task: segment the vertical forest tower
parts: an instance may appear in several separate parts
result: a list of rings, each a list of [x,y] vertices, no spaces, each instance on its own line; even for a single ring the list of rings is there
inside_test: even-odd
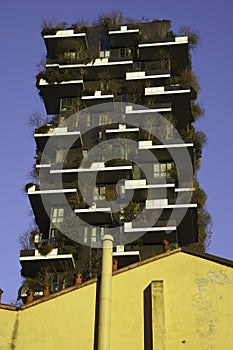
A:
[[[73,275],[80,270],[85,279],[97,275],[101,257],[98,243],[105,232],[113,228],[119,230],[119,239],[115,244],[113,256],[118,260],[118,268],[161,253],[165,250],[205,241],[205,232],[198,224],[200,209],[195,189],[198,185],[195,176],[201,157],[200,143],[192,123],[195,121],[199,106],[195,101],[197,97],[197,86],[191,63],[189,36],[174,36],[168,20],[136,23],[115,23],[106,19],[101,24],[89,26],[75,25],[68,27],[44,28],[42,34],[47,52],[45,70],[37,75],[37,86],[48,116],[48,122],[35,129],[36,155],[36,171],[35,182],[27,184],[26,188],[37,226],[31,234],[33,243],[31,249],[21,251],[20,258],[23,277],[35,279],[36,289],[40,294],[40,275],[47,276],[53,292],[73,284]],[[70,211],[88,224],[78,234],[78,242],[57,227],[65,221]],[[119,143],[112,151],[115,155],[111,160],[99,157],[89,160],[84,168],[82,164],[94,148],[104,142],[118,139]],[[191,175],[185,173],[186,163],[182,164],[182,154],[185,150],[194,169]],[[121,105],[121,121],[111,119],[111,108]],[[185,174],[181,181],[174,156],[181,159],[181,169]],[[162,130],[156,123],[157,113],[167,121]],[[95,185],[91,187],[88,182],[93,170],[97,173]],[[174,208],[179,215],[179,210],[185,210],[181,221],[172,215]],[[79,173],[85,174],[82,190],[77,180]],[[112,201],[118,201],[120,209],[116,212],[112,210]],[[144,219],[136,220],[141,211],[145,212]],[[174,129],[181,135],[183,142],[178,141]],[[126,198],[131,198],[127,206],[121,205]],[[48,139],[50,143],[50,153],[46,153]],[[63,153],[66,144],[70,144],[68,152]],[[42,198],[46,198],[47,207],[45,211]],[[136,150],[131,148],[131,142],[138,145]],[[83,191],[88,195],[88,203],[84,198]],[[157,219],[148,227],[151,218]]]

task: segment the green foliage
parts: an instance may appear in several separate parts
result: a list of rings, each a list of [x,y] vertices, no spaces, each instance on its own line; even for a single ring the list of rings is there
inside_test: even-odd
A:
[[[184,26],[179,29],[179,34],[181,35],[188,36],[189,41],[189,45],[191,49],[195,49],[198,45],[200,40],[200,36],[199,32],[195,32],[189,27],[191,26]]]
[[[53,245],[46,243],[45,243],[40,246],[42,247],[38,247],[38,250],[41,255],[46,256],[51,252],[54,247]]]
[[[47,35],[55,35],[57,31],[65,29],[67,27],[67,23],[65,22],[61,22],[57,20],[43,20],[41,25],[42,31],[41,29],[41,34],[42,36]]]
[[[103,25],[107,27],[110,27],[115,25],[119,25],[123,23],[124,19],[123,13],[119,10],[113,10],[108,13],[103,13],[98,15],[97,20],[97,21],[93,23],[96,25]]]
[[[142,209],[140,203],[134,202],[131,201],[121,212],[122,218],[124,222],[129,222],[131,221],[139,215]]]
[[[72,74],[67,71],[67,70],[49,69],[45,72],[40,72],[36,77],[36,84],[37,88],[40,88],[39,84],[40,80],[40,79],[44,79],[49,84],[60,83],[63,81],[68,81],[73,79]]]
[[[178,181],[178,172],[176,167],[174,163],[173,162],[171,168],[166,171],[166,176],[169,178],[173,179],[175,182]]]
[[[87,27],[89,24],[88,20],[87,20],[83,18],[78,18],[71,26],[71,28],[75,30],[76,31],[84,31],[88,28]]]
[[[38,128],[43,125],[47,125],[48,122],[49,124],[49,119],[47,115],[42,115],[42,114],[38,112],[35,112],[29,116],[27,121],[27,125],[34,130],[36,128]]]
[[[30,230],[28,230],[20,234],[19,235],[17,239],[17,241],[19,245],[21,250],[27,250],[32,248],[33,246],[33,242],[31,241],[31,237]]]
[[[35,278],[25,277],[21,286],[18,291],[18,295],[17,300],[19,300],[21,299],[21,295],[26,294],[29,289],[32,289],[33,291],[42,289],[37,279]]]
[[[197,93],[201,92],[200,91],[200,87],[197,75],[190,69],[188,68],[189,69],[185,69],[180,75],[176,76],[172,76],[170,79],[170,84],[172,85],[179,84],[184,87],[188,85],[192,87],[195,91]]]
[[[35,132],[40,134],[44,134],[48,133],[52,126],[52,125],[47,123],[43,125],[36,129]]]
[[[101,275],[101,271],[102,263],[101,265],[102,259],[102,255],[100,254],[96,251],[92,249],[90,249],[90,254],[86,259],[85,264],[87,268],[88,278],[97,278]]]
[[[200,117],[204,116],[205,112],[204,108],[198,103],[197,103],[193,101],[191,101],[191,113],[194,121],[198,120]]]
[[[194,180],[194,186],[195,190],[193,193],[192,201],[196,203],[197,203],[198,222],[199,242],[202,246],[198,246],[198,249],[202,249],[206,250],[208,247],[211,239],[212,233],[211,229],[212,225],[212,219],[210,214],[206,208],[206,205],[207,195],[203,189],[200,186],[199,182],[195,178]]]
[[[204,132],[200,131],[196,131],[194,127],[192,126],[189,127],[189,128],[181,130],[181,135],[183,138],[184,139],[191,139],[194,144],[194,160],[195,162],[194,167],[194,171],[196,171],[199,169],[200,165],[201,158],[202,154],[202,149],[207,143],[207,138]]]

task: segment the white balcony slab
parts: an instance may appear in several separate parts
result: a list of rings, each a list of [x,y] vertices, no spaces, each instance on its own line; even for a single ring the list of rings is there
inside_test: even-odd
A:
[[[40,86],[49,85],[59,85],[74,84],[83,84],[83,80],[79,79],[81,80],[73,80],[58,82],[60,83],[56,82],[52,83],[52,84],[47,82],[45,79],[40,79],[39,84]]]
[[[114,97],[114,95],[112,94],[108,95],[97,94],[93,95],[89,95],[80,97],[82,98],[82,100],[100,99],[113,99]]]
[[[178,45],[181,44],[188,44],[188,36],[184,36],[180,37],[176,37],[175,40],[176,41],[162,42],[150,43],[138,44],[139,48],[149,47],[162,46]]]
[[[156,145],[152,145],[152,141],[139,141],[139,150],[146,149],[160,149],[183,148],[192,147],[195,145],[192,143],[184,143],[170,144]]]
[[[135,132],[139,132],[139,128],[126,128],[126,126],[122,127],[124,126],[120,127],[120,124],[118,129],[106,129],[106,133],[120,133]]]
[[[82,38],[86,38],[86,33],[74,33],[74,30],[70,29],[71,30],[60,30],[55,33],[57,34],[51,35],[44,35],[43,38],[46,39],[52,39],[68,37],[72,37],[76,38],[78,37]]]
[[[150,75],[146,75],[146,72],[144,71],[140,72],[127,72],[126,75],[126,80],[132,80],[155,79],[168,78],[172,75],[168,74],[162,74]]]
[[[132,170],[132,166],[118,166],[104,167],[106,166],[100,167],[98,166],[93,164],[93,166],[89,168],[68,169],[61,169],[51,170],[50,173],[70,173],[87,172],[93,172],[106,171],[110,171],[123,170],[121,171],[128,170]]]
[[[113,256],[139,256],[140,254],[140,252],[138,251],[125,251],[123,252],[113,252]]]
[[[122,26],[121,25],[120,30],[111,30],[109,31],[109,35],[120,34],[126,34],[139,33],[139,29],[128,29],[127,26]]]
[[[146,87],[145,90],[145,96],[156,95],[173,94],[190,93],[191,90],[189,89],[171,90],[165,90],[165,89],[164,85],[163,87]]]
[[[175,184],[148,184],[147,185],[146,180],[125,180],[125,188],[126,190],[137,189],[148,189],[165,188],[171,188],[175,187]]]
[[[50,130],[46,133],[36,133],[35,132],[34,137],[47,137],[64,136],[76,136],[81,135],[80,131],[67,131],[67,128],[55,128]],[[59,129],[63,129],[63,131],[61,130],[56,130]]]
[[[126,106],[125,109],[125,113],[128,114],[135,114],[150,113],[154,113],[167,112],[171,112],[172,110],[172,108],[170,107],[165,107],[150,109],[148,108],[135,110],[134,111],[133,106]]]
[[[191,192],[195,191],[195,188],[193,187],[191,188],[177,188],[176,187],[175,192]]]
[[[52,194],[69,193],[77,193],[77,190],[75,189],[62,189],[46,190],[38,190],[32,191],[30,187],[28,190],[28,194],[32,195],[36,194],[34,195],[43,194]]]
[[[196,208],[197,206],[197,204],[171,204],[167,205],[156,205],[147,207],[148,211],[150,209],[177,209],[192,208]]]
[[[74,212],[77,213],[98,213],[100,212],[111,213],[111,209],[110,207],[106,208],[92,207],[88,208],[82,209],[75,209]]]
[[[35,255],[24,256],[20,256],[20,261],[27,261],[44,260],[63,259],[65,259],[70,258],[73,262],[74,267],[75,266],[73,256],[72,254],[58,254],[58,248],[53,248],[52,251],[45,256],[40,254],[38,250],[36,248],[35,253]]]
[[[120,65],[124,65],[133,64],[133,60],[119,61],[110,61],[107,59],[97,59],[93,62],[92,62],[85,64],[68,64],[64,65],[54,64],[47,64],[46,67],[57,67],[61,69],[76,68],[94,67],[97,66],[109,66]]]
[[[146,227],[132,227],[132,222],[128,223],[124,223],[124,232],[146,232],[151,231],[156,232],[165,231],[174,231],[176,230],[176,226],[170,226]]]

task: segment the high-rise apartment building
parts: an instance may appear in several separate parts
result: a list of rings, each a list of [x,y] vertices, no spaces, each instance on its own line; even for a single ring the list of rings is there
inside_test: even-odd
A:
[[[103,234],[109,230],[116,232],[114,254],[120,267],[145,259],[169,249],[186,246],[204,239],[198,236],[198,207],[193,183],[201,155],[193,124],[198,110],[196,84],[192,71],[188,36],[175,36],[170,27],[170,21],[156,21],[150,22],[121,24],[105,23],[86,27],[77,25],[67,28],[45,28],[42,32],[47,51],[46,69],[37,75],[37,85],[47,113],[51,121],[37,128],[34,135],[37,148],[36,167],[39,180],[26,186],[38,229],[32,233],[35,248],[21,251],[22,276],[35,279],[36,289],[40,292],[40,281],[38,277],[44,278],[43,284],[49,283],[54,291],[70,285],[75,272],[82,271],[84,278],[97,274],[100,255],[99,243]],[[74,229],[67,219],[71,212],[84,223],[79,232],[71,233]],[[95,172],[95,185],[90,181]],[[189,172],[193,165],[195,171]]]

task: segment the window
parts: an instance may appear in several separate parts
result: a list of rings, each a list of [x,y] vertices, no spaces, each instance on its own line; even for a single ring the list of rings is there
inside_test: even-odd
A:
[[[175,165],[171,162],[167,163],[155,163],[153,166],[153,171],[154,177],[164,177],[169,176],[169,172],[174,166]]]
[[[83,156],[85,159],[86,155],[87,157],[88,151],[87,149],[83,149],[82,154],[83,152]]]
[[[94,200],[98,200],[105,199],[106,189],[106,187],[104,186],[100,186],[102,187],[95,187],[94,190]],[[102,197],[104,198],[101,198]]]
[[[99,198],[99,194],[98,187],[94,187],[94,193],[93,194],[94,200],[98,200]]]
[[[86,116],[86,125],[87,127],[91,126],[91,116],[92,115],[88,114]]]
[[[133,48],[120,48],[119,51],[119,56],[122,57],[134,56],[135,50],[135,48],[131,47]]]
[[[54,223],[56,223],[63,222],[64,214],[64,208],[52,208],[51,222]]]
[[[93,227],[91,233],[91,243],[95,243],[97,240],[97,228],[95,227]]]
[[[64,58],[70,61],[75,61],[76,59],[76,52],[70,51],[72,52],[64,52]]]
[[[144,71],[145,69],[145,62],[134,62],[133,65],[134,71]]]
[[[65,162],[65,160],[66,150],[64,149],[58,149],[60,150],[56,150],[56,163],[60,164]]]
[[[165,129],[165,138],[170,139],[168,138],[173,138],[174,136],[174,132],[173,134],[174,129],[173,125],[170,123],[171,124],[166,124]]]
[[[72,98],[61,98],[60,101],[60,111],[65,111],[71,107],[72,105]]]
[[[102,125],[109,123],[108,122],[108,118],[109,120],[108,115],[107,113],[100,113],[99,116],[99,124]]]
[[[103,238],[105,233],[105,228],[104,227],[100,227],[100,237]]]
[[[50,243],[51,243],[55,244],[56,242],[57,234],[57,230],[58,232],[57,228],[51,228],[49,234],[49,239]]]
[[[84,227],[84,235],[83,242],[86,243],[88,242],[88,227]]]
[[[107,81],[100,81],[100,90],[103,91],[108,91],[109,89],[109,82]]]
[[[101,58],[109,58],[110,56],[110,51],[108,50],[104,50],[106,51],[100,51],[99,56]]]
[[[99,192],[100,196],[101,196],[105,198],[106,188],[105,186],[101,186],[100,188],[99,186]]]
[[[126,197],[126,193],[124,184],[121,184],[120,187],[120,198],[122,198],[122,199]]]

